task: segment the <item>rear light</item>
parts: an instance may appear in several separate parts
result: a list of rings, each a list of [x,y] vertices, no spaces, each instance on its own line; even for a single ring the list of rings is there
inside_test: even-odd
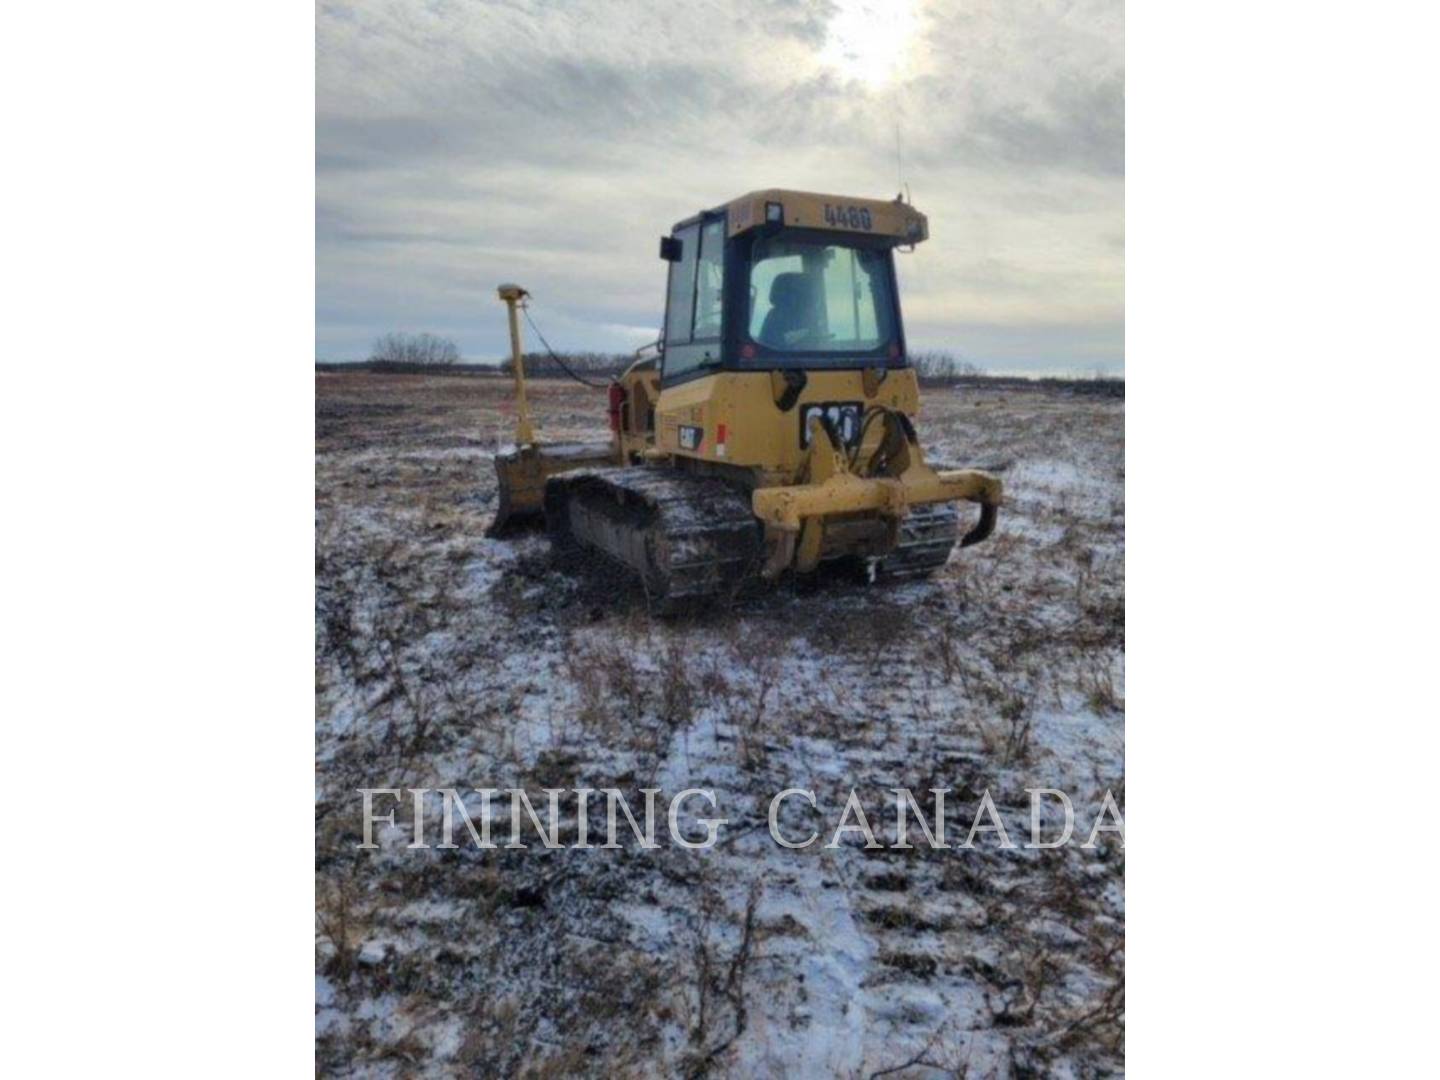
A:
[[[610,427],[613,433],[620,434],[622,427],[621,423],[623,406],[626,400],[626,390],[618,383],[612,383],[609,388],[608,395],[608,407]]]
[[[756,351],[753,344],[747,343],[740,348],[740,356],[744,359],[752,359],[756,356]]]

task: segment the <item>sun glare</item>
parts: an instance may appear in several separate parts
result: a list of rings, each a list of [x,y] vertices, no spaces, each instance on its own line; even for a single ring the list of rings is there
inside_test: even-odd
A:
[[[838,0],[838,10],[828,25],[826,42],[819,56],[821,61],[835,70],[844,78],[861,81],[871,88],[879,88],[893,80],[909,59],[910,46],[916,27],[915,4],[909,0]]]

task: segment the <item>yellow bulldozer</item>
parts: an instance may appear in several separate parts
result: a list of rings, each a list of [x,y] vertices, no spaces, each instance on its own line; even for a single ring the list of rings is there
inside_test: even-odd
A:
[[[914,424],[919,404],[917,377],[908,363],[892,253],[928,239],[928,219],[908,203],[770,189],[750,193],[680,222],[660,242],[660,257],[669,264],[663,333],[653,355],[641,356],[607,387],[611,438],[604,444],[543,444],[536,440],[527,400],[517,310],[528,294],[518,285],[501,285],[499,295],[508,307],[518,422],[516,446],[496,458],[500,495],[493,533],[542,512],[553,544],[563,550],[592,552],[630,571],[632,581],[662,610],[731,593],[749,581],[812,573],[823,563],[846,560],[877,581],[927,576],[947,561],[958,538],[962,548],[987,538],[994,528],[1003,490],[997,477],[976,469],[938,470],[925,462]],[[957,501],[979,504],[979,521],[960,539]]]

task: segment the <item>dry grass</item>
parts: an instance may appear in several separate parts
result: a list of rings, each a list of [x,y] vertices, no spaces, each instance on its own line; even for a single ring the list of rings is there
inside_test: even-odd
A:
[[[990,1076],[1113,1072],[1123,1065],[1123,846],[1105,836],[1098,852],[862,852],[776,854],[765,835],[765,799],[785,786],[811,787],[832,808],[855,786],[880,831],[888,786],[953,788],[961,840],[981,791],[989,788],[1014,839],[1025,840],[1028,786],[1059,787],[1087,799],[1112,786],[1123,808],[1124,620],[1123,401],[1014,389],[927,392],[919,430],[931,460],[1000,467],[1009,498],[993,541],[957,555],[933,582],[888,591],[835,584],[803,597],[783,591],[669,623],[555,569],[542,539],[484,540],[495,492],[490,452],[509,427],[507,384],[485,379],[341,374],[318,376],[316,494],[317,968],[327,995],[317,1019],[319,1072],[592,1075],[756,1074],[791,1066],[765,1058],[767,1032],[783,1024],[798,1047],[835,1025],[860,1033],[860,1051],[830,1063],[845,1074]],[[730,822],[716,851],[480,852],[359,851],[358,787],[654,787],[660,777],[719,791]],[[532,394],[548,440],[595,438],[603,425],[603,398],[565,384],[539,381]],[[868,956],[855,985],[798,978],[848,948],[840,932],[863,939]]]

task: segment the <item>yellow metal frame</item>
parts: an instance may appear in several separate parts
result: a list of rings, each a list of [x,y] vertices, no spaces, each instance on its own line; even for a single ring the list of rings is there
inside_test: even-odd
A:
[[[808,370],[805,385],[788,410],[780,411],[785,382],[768,370],[724,371],[665,388],[659,397],[655,432],[657,448],[669,454],[757,469],[765,485],[793,483],[806,463],[807,449],[801,445],[799,419],[807,405],[835,402],[857,402],[865,409],[878,405],[914,416],[919,408],[919,391],[913,369],[890,369]],[[681,426],[699,426],[706,435],[697,450],[683,450],[680,441]],[[722,424],[727,432],[722,455],[717,435]]]
[[[816,569],[824,548],[825,519],[844,515],[868,512],[880,514],[897,525],[914,505],[962,500],[978,503],[983,509],[981,524],[963,539],[962,547],[979,541],[989,534],[1004,491],[999,478],[979,470],[936,470],[926,464],[915,440],[907,439],[897,476],[861,477],[851,470],[846,456],[817,416],[810,420],[810,449],[803,483],[757,488],[752,494],[752,509],[766,527],[771,553],[764,576],[775,577],[792,564],[801,573]]]
[[[535,440],[532,421],[527,398],[521,339],[517,310],[520,301],[529,294],[526,290],[516,284],[503,284],[498,287],[498,296],[507,306],[512,355],[512,367],[516,386],[517,420],[516,443],[522,447],[533,444]]]

